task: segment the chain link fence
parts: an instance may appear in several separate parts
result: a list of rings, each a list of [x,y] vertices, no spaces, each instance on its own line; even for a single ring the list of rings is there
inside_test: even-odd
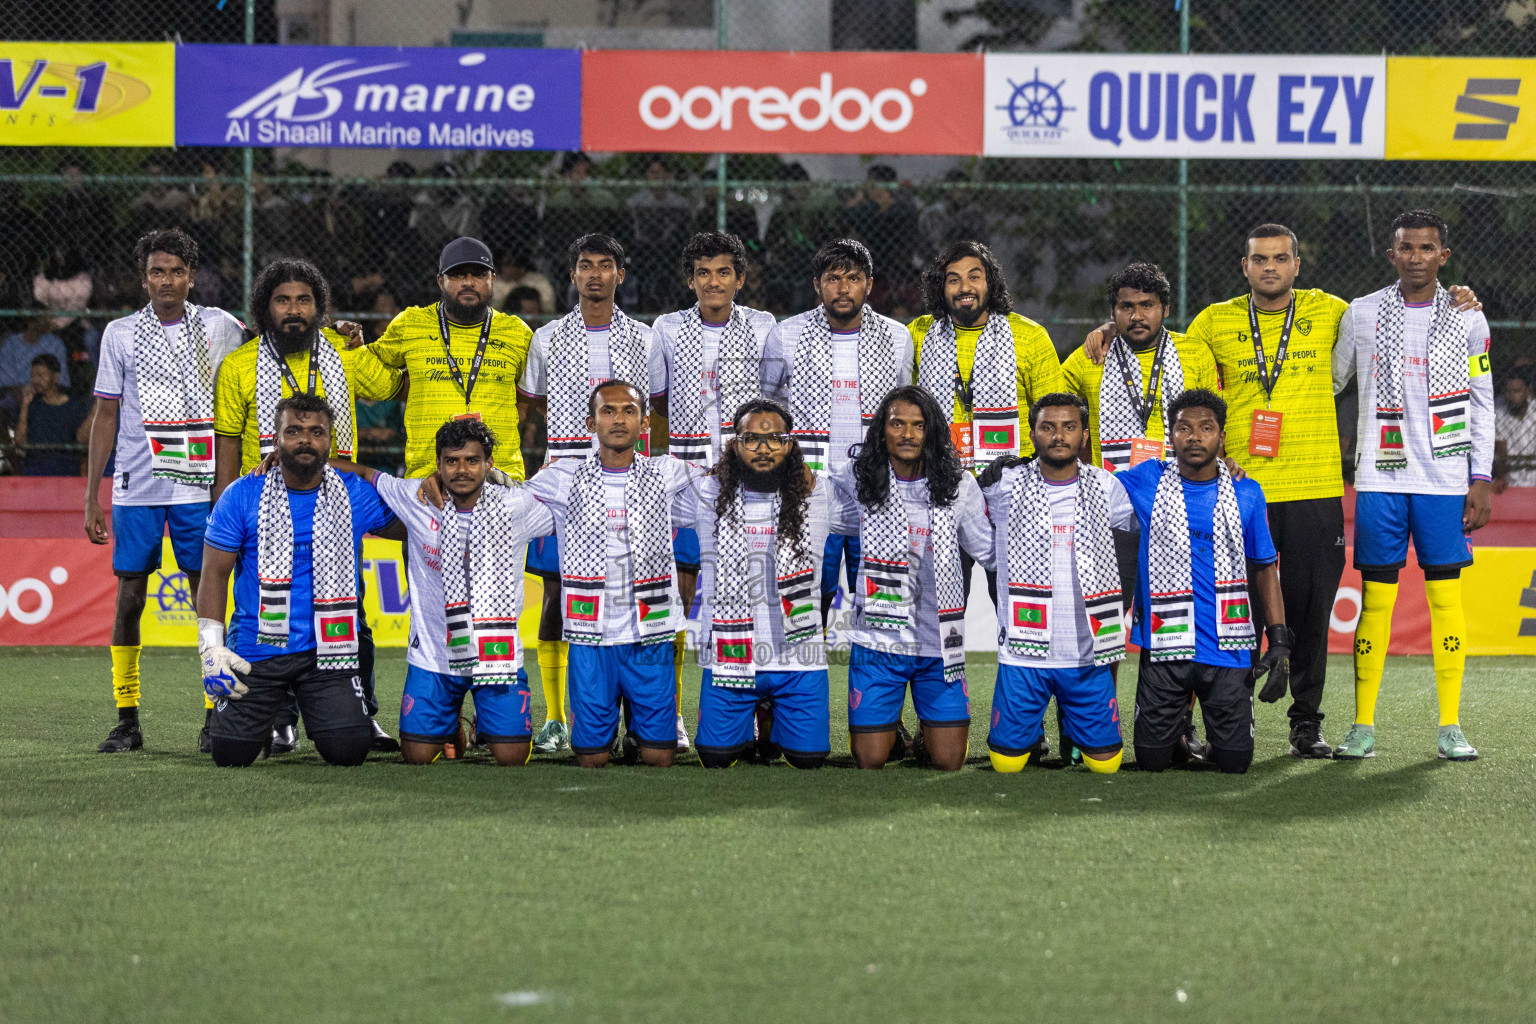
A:
[[[941,243],[960,238],[984,239],[1005,263],[1017,309],[1046,325],[1064,355],[1105,315],[1104,277],[1131,258],[1160,263],[1176,283],[1175,321],[1185,323],[1204,305],[1247,290],[1237,267],[1247,229],[1265,220],[1287,223],[1301,235],[1302,283],[1351,298],[1392,279],[1383,255],[1392,216],[1404,209],[1433,206],[1451,223],[1453,258],[1445,279],[1474,286],[1495,328],[1494,366],[1499,375],[1536,359],[1536,236],[1536,195],[1526,163],[1106,160],[593,154],[406,152],[376,175],[349,176],[322,170],[315,151],[214,149],[0,149],[0,336],[54,334],[65,351],[72,393],[88,395],[101,325],[143,302],[129,254],[135,237],[152,227],[179,225],[195,235],[203,252],[193,299],[244,313],[251,269],[278,255],[303,255],[329,274],[339,309],[379,330],[399,307],[436,299],[435,254],[444,241],[461,233],[482,236],[506,266],[496,298],[535,325],[569,307],[564,252],[571,238],[594,229],[616,235],[633,254],[620,304],[644,319],[689,303],[674,261],[690,232],[721,226],[747,239],[753,258],[742,301],[786,316],[813,304],[806,261],[819,242],[847,233],[867,242],[877,262],[874,308],[901,319],[920,315],[920,265]],[[504,45],[632,45],[648,31],[664,46],[912,50],[1032,49],[1226,53],[1392,53],[1514,56],[1536,52],[1536,5],[1495,0],[1378,0],[1350,5],[1303,0],[1284,7],[1246,0],[1178,7],[1170,0],[799,0],[769,6],[744,0],[593,0],[592,26],[495,36]],[[106,9],[85,0],[20,0],[0,7],[0,39],[387,42],[367,35],[362,0],[346,15],[309,23],[269,0],[155,1]],[[444,4],[442,42],[484,46],[492,36],[464,25],[475,5]],[[327,38],[315,25],[348,25],[348,38]]]

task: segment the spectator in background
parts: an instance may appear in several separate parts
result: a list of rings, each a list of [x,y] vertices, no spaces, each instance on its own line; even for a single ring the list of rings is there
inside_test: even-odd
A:
[[[49,332],[50,320],[40,312],[26,321],[22,331],[8,335],[0,345],[0,387],[8,390],[4,402],[13,410],[19,407],[22,390],[30,386],[33,379],[33,362],[38,355],[50,354],[59,366],[60,382],[67,389],[69,385],[68,356],[64,341],[57,334]]]
[[[14,438],[16,446],[24,451],[23,476],[80,476],[83,451],[70,452],[58,450],[28,451],[28,447],[86,443],[89,427],[90,402],[82,396],[72,397],[60,387],[61,363],[52,353],[41,353],[33,358],[30,369],[30,382],[21,390],[20,409]]]
[[[897,190],[898,177],[895,169],[886,164],[875,164],[869,168],[864,185],[856,189],[843,211],[846,233],[864,242],[869,249],[876,266],[881,268],[881,279],[886,287],[896,289],[916,277],[914,261],[919,238],[917,209],[908,196]]]
[[[1494,490],[1500,493],[1509,487],[1536,487],[1536,409],[1532,408],[1532,398],[1536,396],[1536,376],[1527,365],[1515,369],[1505,379],[1503,389],[1504,407],[1495,414],[1495,435]]]
[[[409,381],[395,399],[379,400],[368,399],[359,395],[356,400],[356,426],[359,449],[357,460],[360,464],[394,475],[401,475],[404,463],[403,453],[404,435],[403,406],[409,387]],[[380,449],[397,449],[392,451]]]
[[[88,306],[92,294],[93,280],[79,249],[72,245],[57,245],[50,252],[40,271],[33,279],[33,297],[48,310],[69,310],[82,309]],[[52,317],[49,326],[54,333],[61,333],[78,325],[78,319],[73,316]]]
[[[132,201],[131,208],[136,224],[166,227],[186,225],[190,220],[194,201],[190,192],[161,181],[166,172],[165,164],[158,158],[152,157],[144,162],[142,173],[156,179]]]
[[[370,308],[374,316],[369,319],[364,326],[369,344],[379,339],[403,308],[395,294],[387,289],[382,289],[374,295]],[[403,400],[403,396],[398,396]]]
[[[600,232],[627,241],[629,227],[623,216],[620,202],[612,190],[591,180],[592,163],[585,153],[567,153],[562,159],[559,183],[552,187],[545,199],[540,230],[548,252],[563,252],[571,239],[592,232]],[[576,300],[572,295],[564,308],[571,308]],[[631,309],[634,303],[626,303]]]
[[[79,159],[65,158],[54,167],[64,187],[52,192],[42,209],[42,222],[54,237],[66,238],[83,251],[89,264],[99,267],[108,245],[110,234],[114,229],[115,221],[110,202],[97,188],[86,183],[84,168]],[[6,216],[15,217],[18,211],[8,210]],[[17,236],[7,233],[7,239]]]
[[[673,309],[681,299],[681,290],[673,265],[688,236],[693,208],[691,201],[668,186],[678,180],[663,157],[654,154],[646,161],[644,177],[653,186],[636,192],[625,203],[632,216],[633,273],[639,277],[641,308],[649,310]]]
[[[513,289],[504,296],[504,302],[498,306],[502,311],[521,317],[540,317],[544,314],[543,306],[539,292],[531,287],[521,286]]]
[[[555,312],[555,295],[552,283],[548,277],[534,269],[531,259],[525,251],[511,249],[499,259],[496,275],[492,282],[492,306],[511,312],[550,315]],[[519,288],[527,288],[535,290],[538,306],[530,310],[507,307],[506,302],[510,293]]]

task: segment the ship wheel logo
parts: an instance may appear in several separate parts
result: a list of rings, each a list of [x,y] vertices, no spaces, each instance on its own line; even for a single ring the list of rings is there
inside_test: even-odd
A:
[[[1053,85],[1041,79],[1037,66],[1033,79],[1020,83],[1007,79],[1012,92],[1007,103],[998,105],[995,109],[1007,111],[1012,128],[1025,130],[1016,134],[1025,137],[1037,137],[1027,130],[1059,129],[1064,113],[1075,109],[1064,104],[1060,91],[1066,80]]]

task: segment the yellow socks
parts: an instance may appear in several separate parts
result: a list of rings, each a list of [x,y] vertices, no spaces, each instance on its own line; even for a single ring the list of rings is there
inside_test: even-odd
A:
[[[141,649],[141,645],[125,646],[114,646],[110,648],[111,653],[114,696],[117,708],[135,708],[139,706],[141,697],[139,664]]]
[[[1024,755],[1012,756],[1003,755],[992,749],[989,753],[992,766],[997,773],[1020,773],[1026,765],[1030,755],[1027,751]]]
[[[1366,580],[1363,584],[1362,608],[1356,632],[1354,657],[1356,704],[1356,724],[1374,725],[1374,710],[1383,675],[1391,631],[1391,620],[1399,585]]]
[[[1439,724],[1443,726],[1459,724],[1459,703],[1465,667],[1467,646],[1465,616],[1462,598],[1462,580],[1458,579],[1426,580],[1426,595],[1430,611],[1432,638],[1432,651],[1440,713]]]
[[[674,645],[674,671],[676,695],[676,711],[681,714],[681,702],[682,682],[685,652],[685,632],[680,631],[675,634]]]
[[[558,642],[557,651],[557,673],[560,719],[569,726],[571,717],[569,708],[568,687],[568,643],[562,640]]]
[[[1123,748],[1114,754],[1111,758],[1103,760],[1097,760],[1085,754],[1083,758],[1084,763],[1093,773],[1109,774],[1116,773],[1120,767],[1123,757]]]
[[[537,650],[537,654],[542,686],[546,704],[546,720],[566,722],[566,665],[567,647],[563,641],[540,641]]]

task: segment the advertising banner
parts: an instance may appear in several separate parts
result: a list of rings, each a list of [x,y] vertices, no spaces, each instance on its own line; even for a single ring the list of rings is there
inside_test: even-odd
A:
[[[177,48],[176,144],[206,146],[407,148],[501,150],[572,150],[580,147],[580,52],[571,50],[200,45]]]
[[[174,47],[171,43],[24,42],[0,41],[0,146],[167,147],[174,144]]]
[[[1232,56],[1074,53],[1070,54],[988,54],[985,59],[985,156],[1047,157],[1255,159],[1381,159],[1385,150],[1386,58],[1379,56]]]
[[[1388,92],[1385,158],[1395,160],[1536,160],[1536,126],[1529,115],[1523,123],[1519,119],[1523,81],[1530,78],[1534,84],[1523,88],[1528,99],[1536,84],[1536,59],[1435,58],[1392,57],[1387,60]]]
[[[980,122],[975,115],[982,102],[982,60],[978,55],[856,52],[816,53],[717,51],[589,51],[583,57],[582,84],[583,147],[590,150],[773,153],[977,154],[981,148]]]

